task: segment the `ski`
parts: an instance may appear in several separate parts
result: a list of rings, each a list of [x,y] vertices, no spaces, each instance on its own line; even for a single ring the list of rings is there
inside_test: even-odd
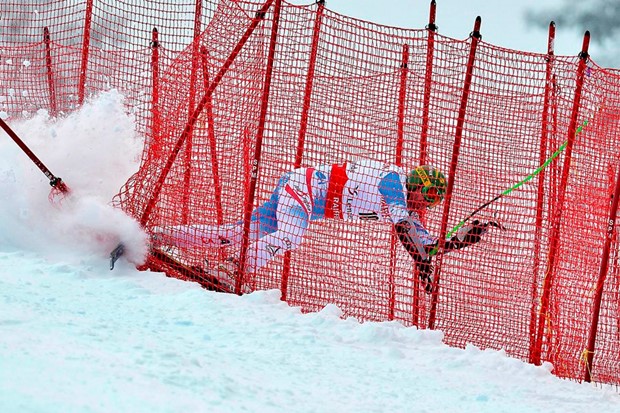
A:
[[[198,266],[191,266],[181,262],[160,249],[153,248],[150,253],[152,257],[157,260],[156,264],[159,270],[175,272],[192,281],[198,282],[203,288],[212,291],[231,293],[234,291],[230,286],[220,281],[217,276],[213,275],[210,271]]]
[[[123,243],[119,243],[110,253],[110,270],[113,270],[116,262],[124,253],[125,248]]]

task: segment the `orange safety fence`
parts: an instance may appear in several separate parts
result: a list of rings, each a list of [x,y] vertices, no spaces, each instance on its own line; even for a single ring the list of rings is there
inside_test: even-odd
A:
[[[550,25],[548,54],[537,54],[505,49],[483,41],[481,20],[474,21],[471,36],[459,41],[435,32],[435,1],[431,2],[429,26],[418,30],[387,27],[333,13],[322,2],[298,7],[282,1],[180,1],[93,0],[51,1],[39,4],[6,1],[0,7],[0,117],[28,117],[42,108],[60,116],[78,108],[85,98],[111,87],[122,91],[146,141],[140,169],[121,189],[114,204],[136,218],[148,230],[187,225],[242,225],[244,238],[233,245],[193,244],[154,249],[146,266],[176,277],[201,282],[206,288],[241,293],[249,290],[280,289],[284,300],[307,311],[318,311],[327,304],[337,304],[345,314],[363,321],[397,320],[407,326],[440,329],[449,345],[501,349],[511,356],[537,364],[552,361],[557,376],[619,385],[620,381],[620,282],[615,214],[618,203],[620,72],[599,67],[588,55],[589,34],[571,57],[553,54],[554,25]],[[254,263],[249,231],[251,211],[268,200],[281,175],[293,169],[364,159],[395,165],[407,171],[421,164],[433,164],[445,173],[449,183],[446,202],[422,214],[422,220],[433,236],[445,237],[477,208],[503,194],[471,218],[499,220],[506,230],[491,229],[477,245],[434,257],[437,294],[425,295],[416,276],[415,266],[388,222],[325,220],[310,223],[298,248],[281,255],[255,273],[244,274],[231,285],[222,284],[213,271],[230,256]],[[536,169],[552,157],[545,169]]]

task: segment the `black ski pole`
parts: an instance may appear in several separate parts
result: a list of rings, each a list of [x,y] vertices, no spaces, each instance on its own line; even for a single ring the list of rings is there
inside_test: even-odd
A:
[[[498,195],[491,200],[486,202],[477,208],[464,219],[459,222],[454,228],[447,233],[445,238],[448,239],[456,232],[465,225],[465,223],[477,213],[491,204],[509,194],[523,185],[537,175],[549,165],[552,161],[558,157],[561,152],[567,147],[567,141],[565,141],[544,163],[535,170],[529,174],[523,179]],[[486,224],[488,225],[494,226],[503,230],[506,229],[502,225],[497,222],[492,221]],[[429,252],[429,255],[434,256],[439,252],[439,247],[437,246]],[[582,128],[588,124],[587,120],[577,129],[576,134],[581,132]]]

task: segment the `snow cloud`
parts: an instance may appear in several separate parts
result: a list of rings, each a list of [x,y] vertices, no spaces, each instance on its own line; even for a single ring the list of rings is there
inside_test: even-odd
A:
[[[46,111],[40,111],[32,118],[25,121],[8,119],[7,123],[44,164],[71,189],[71,194],[61,201],[49,202],[48,196],[50,192],[49,180],[4,132],[0,131],[0,244],[11,245],[60,258],[58,255],[68,250],[107,259],[109,253],[120,241],[126,245],[126,257],[136,264],[142,262],[146,253],[146,236],[135,220],[110,205],[112,198],[131,175],[138,169],[143,142],[136,132],[133,117],[128,114],[121,94],[113,90],[101,94],[85,103],[81,109],[65,117],[51,118]]]

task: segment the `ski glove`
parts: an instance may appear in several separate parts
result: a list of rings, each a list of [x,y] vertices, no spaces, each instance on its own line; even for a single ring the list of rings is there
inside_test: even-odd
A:
[[[469,224],[465,225],[457,231],[456,238],[457,236],[458,241],[464,244],[474,244],[480,241],[482,237],[487,231],[488,223],[482,223],[478,220],[474,220]]]
[[[489,226],[494,226],[503,229],[503,227],[498,223],[494,221],[482,222],[476,219],[460,228],[457,233],[446,244],[446,250],[458,249],[457,250],[479,242],[487,231]]]
[[[418,270],[418,274],[422,284],[422,287],[427,294],[431,294],[433,290],[433,283],[434,269],[430,257],[426,260],[422,260],[416,261],[416,265]]]

